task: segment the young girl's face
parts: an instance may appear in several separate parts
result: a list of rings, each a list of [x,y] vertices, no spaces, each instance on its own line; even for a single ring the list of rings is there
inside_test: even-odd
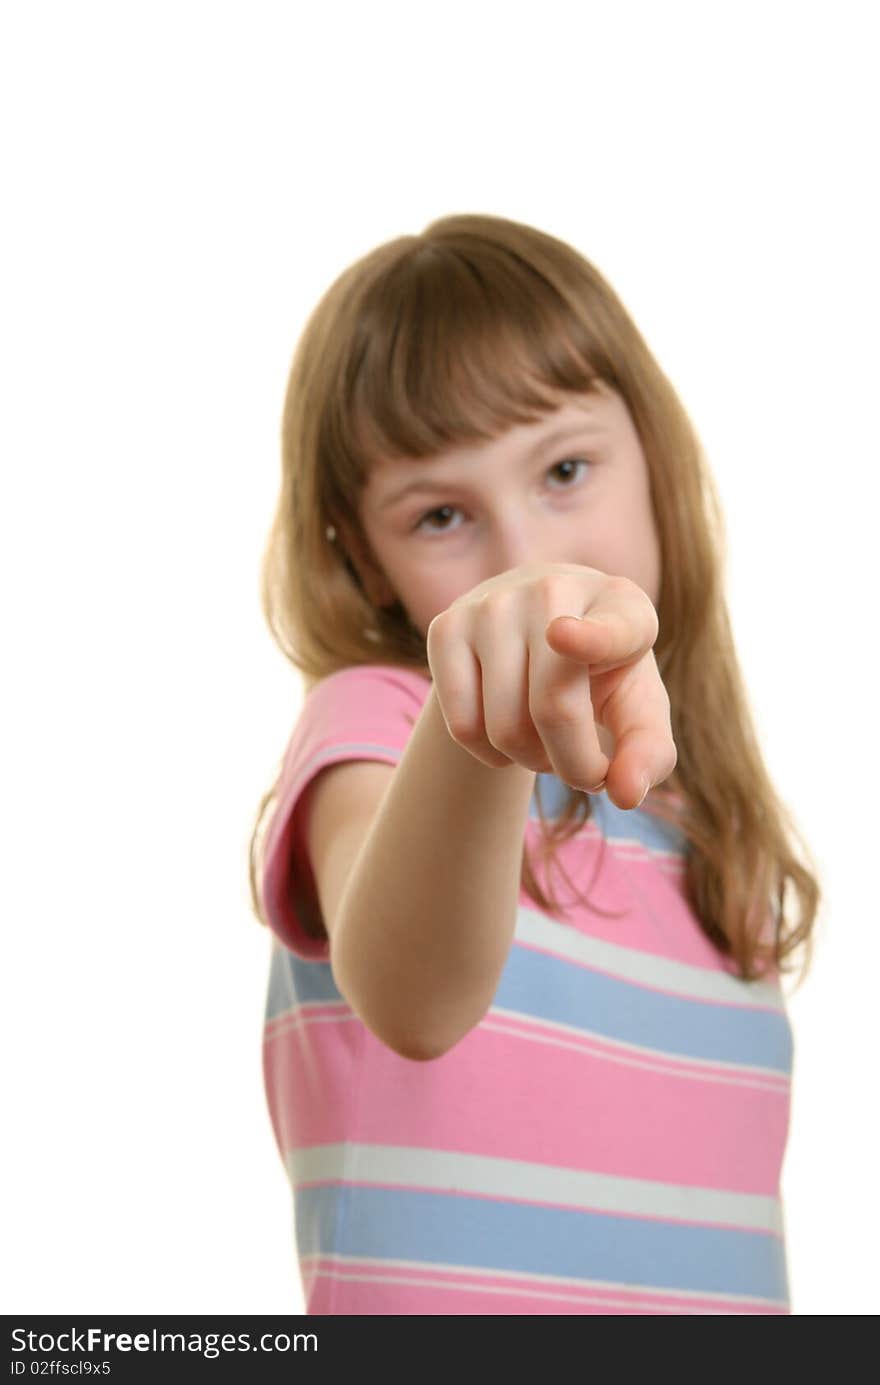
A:
[[[637,433],[623,399],[604,384],[599,393],[565,396],[565,402],[536,423],[516,426],[492,442],[458,448],[428,459],[384,461],[373,467],[361,494],[359,514],[373,557],[349,539],[348,548],[372,601],[379,606],[401,601],[413,625],[425,636],[431,620],[460,596],[490,577],[526,563],[575,563],[629,578],[641,586],[657,607],[660,591],[660,551],[651,505],[648,470]]]

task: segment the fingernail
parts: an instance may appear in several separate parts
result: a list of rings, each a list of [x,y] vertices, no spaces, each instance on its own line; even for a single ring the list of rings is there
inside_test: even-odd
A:
[[[585,791],[592,794],[597,794],[603,791],[607,782],[604,778],[603,781],[598,785],[592,788],[589,788]]]
[[[642,795],[637,806],[641,806],[648,792],[652,786],[650,778],[644,775],[642,780],[644,787]]]

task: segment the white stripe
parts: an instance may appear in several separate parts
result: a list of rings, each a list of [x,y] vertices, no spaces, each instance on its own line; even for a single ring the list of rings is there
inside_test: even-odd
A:
[[[655,955],[590,936],[542,912],[519,905],[513,940],[535,947],[569,961],[589,966],[618,978],[691,998],[729,1003],[742,1007],[784,1010],[784,1000],[777,985],[769,981],[746,982],[726,972],[700,967]]]
[[[733,1226],[783,1235],[782,1209],[779,1198],[624,1177],[525,1161],[415,1147],[350,1142],[302,1148],[288,1153],[288,1167],[297,1182],[340,1182],[396,1186],[437,1192],[462,1193],[534,1203],[541,1202],[564,1208],[711,1225]]]

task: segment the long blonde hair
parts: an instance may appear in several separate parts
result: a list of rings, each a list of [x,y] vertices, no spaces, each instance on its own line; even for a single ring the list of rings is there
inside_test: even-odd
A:
[[[326,526],[343,522],[367,544],[358,516],[358,495],[375,458],[424,458],[458,445],[492,440],[513,425],[535,421],[566,392],[585,393],[602,381],[621,395],[636,426],[649,472],[662,572],[655,657],[669,695],[678,761],[672,775],[651,794],[651,810],[680,829],[686,841],[686,896],[706,935],[747,980],[794,969],[794,954],[802,953],[801,982],[809,969],[820,889],[815,866],[789,811],[775,792],[762,757],[733,642],[723,585],[726,543],[720,502],[696,430],[619,298],[595,268],[568,244],[528,225],[489,215],[453,215],[381,245],[344,270],[321,299],[304,327],[292,361],[283,409],[281,488],[261,567],[261,605],[273,639],[301,676],[306,694],[324,676],[353,665],[390,663],[431,677],[424,640],[401,604],[374,609],[343,546],[327,541]],[[561,814],[548,824],[539,805],[544,861],[554,863],[557,848],[590,818],[590,796],[572,789]],[[261,801],[250,841],[249,876],[254,915],[265,925],[258,885],[260,827],[280,785],[281,769]],[[541,908],[557,911],[567,907],[541,890],[524,847],[521,886]],[[798,906],[794,920],[785,913],[792,893]]]

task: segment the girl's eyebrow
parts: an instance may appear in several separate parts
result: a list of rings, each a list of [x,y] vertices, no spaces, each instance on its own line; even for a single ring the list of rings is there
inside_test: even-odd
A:
[[[452,477],[426,475],[418,479],[410,480],[384,498],[378,506],[378,511],[383,512],[411,494],[433,492],[446,487],[454,487],[461,483]],[[595,434],[603,431],[597,421],[584,420],[577,423],[569,423],[549,432],[535,443],[526,455],[528,462],[551,445],[590,433]],[[430,463],[417,463],[420,467],[424,466],[428,470]]]

